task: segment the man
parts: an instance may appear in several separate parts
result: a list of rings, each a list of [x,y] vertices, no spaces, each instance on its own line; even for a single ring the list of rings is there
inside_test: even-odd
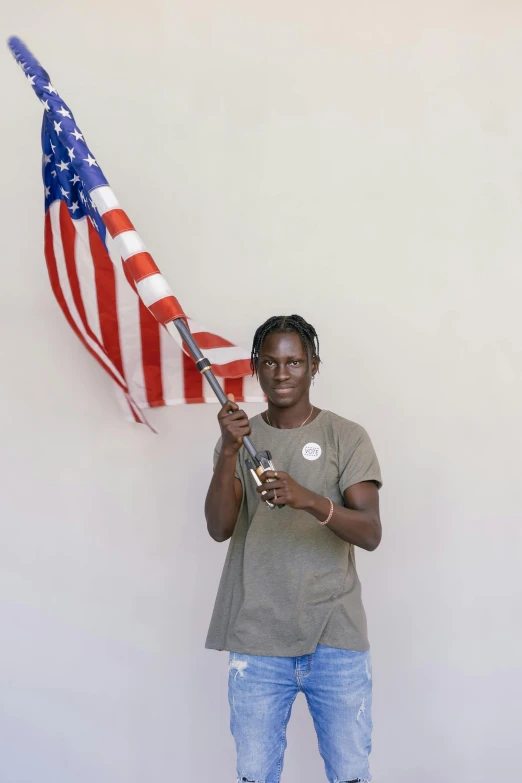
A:
[[[231,539],[206,643],[207,648],[229,651],[229,696],[232,732],[237,747],[237,780],[255,783],[280,783],[286,740],[286,728],[296,694],[303,690],[313,719],[328,780],[333,783],[370,780],[368,757],[371,749],[371,661],[360,584],[355,565],[355,546],[374,551],[381,539],[378,490],[382,484],[378,460],[365,429],[329,411],[317,409],[310,402],[310,387],[320,366],[319,343],[315,329],[298,315],[272,317],[255,332],[251,362],[268,400],[268,410],[250,420],[231,399],[217,415],[222,434],[214,454],[214,472],[204,505],[209,533],[216,542]],[[271,451],[276,470],[262,475],[263,486],[256,487],[246,466],[242,438],[251,434],[256,447]],[[264,500],[285,506],[271,511]]]

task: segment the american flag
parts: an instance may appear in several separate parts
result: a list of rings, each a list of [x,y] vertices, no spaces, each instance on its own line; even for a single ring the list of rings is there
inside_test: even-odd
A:
[[[9,47],[44,107],[41,139],[43,152],[42,171],[45,193],[45,256],[52,289],[68,323],[85,347],[111,377],[128,418],[146,424],[143,409],[173,404],[210,402],[216,400],[182,344],[172,319],[184,317],[196,341],[210,362],[226,393],[234,393],[236,401],[259,401],[264,398],[255,380],[250,377],[249,354],[186,316],[125,212],[121,208],[96,159],[87,145],[69,108],[59,96],[48,75],[19,38],[9,38]]]

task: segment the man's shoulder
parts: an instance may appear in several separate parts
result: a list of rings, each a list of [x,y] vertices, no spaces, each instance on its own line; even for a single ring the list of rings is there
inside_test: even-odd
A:
[[[249,424],[252,431],[263,428],[266,428],[266,424],[263,419],[261,413],[259,413],[249,418]]]
[[[322,419],[324,423],[324,427],[334,436],[356,440],[367,434],[365,428],[356,422],[346,418],[328,410],[324,410]]]

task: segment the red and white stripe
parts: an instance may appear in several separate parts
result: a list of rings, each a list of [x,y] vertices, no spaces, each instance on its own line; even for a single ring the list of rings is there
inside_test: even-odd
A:
[[[161,274],[152,257],[146,250],[144,243],[126,214],[121,208],[117,199],[109,185],[92,189],[89,194],[110,235],[115,242],[119,254],[123,260],[126,273],[134,281],[138,295],[145,305],[159,322],[164,324],[176,318],[184,316],[181,306],[173,295],[167,282]]]
[[[90,195],[107,227],[106,249],[89,219],[72,220],[66,204],[58,199],[49,206],[45,220],[45,254],[53,291],[68,322],[85,346],[112,378],[129,419],[146,423],[142,410],[165,405],[217,401],[192,360],[183,350],[178,332],[170,319],[183,316],[182,310],[130,222],[120,208],[110,188],[104,186],[91,191]],[[261,401],[263,397],[256,380],[250,378],[249,353],[189,319],[185,318],[204,354],[209,360],[226,393],[233,392],[237,401]]]

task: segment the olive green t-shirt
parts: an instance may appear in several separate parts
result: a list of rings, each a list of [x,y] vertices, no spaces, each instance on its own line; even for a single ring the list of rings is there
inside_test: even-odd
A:
[[[206,642],[206,648],[256,655],[297,656],[313,653],[318,644],[349,650],[367,650],[369,646],[365,613],[361,598],[361,586],[356,570],[354,546],[344,541],[306,512],[288,508],[270,510],[260,498],[253,479],[245,464],[246,450],[242,447],[238,453],[236,473],[243,487],[243,498],[237,522],[230,541]],[[269,426],[259,414],[251,419],[252,440],[258,450],[270,450],[275,469],[287,472],[301,485],[344,506],[343,490],[361,481],[373,481],[380,487],[382,483],[379,464],[369,436],[361,426],[323,409],[312,422],[300,428],[280,429]],[[219,440],[214,455],[214,466],[222,444]]]

